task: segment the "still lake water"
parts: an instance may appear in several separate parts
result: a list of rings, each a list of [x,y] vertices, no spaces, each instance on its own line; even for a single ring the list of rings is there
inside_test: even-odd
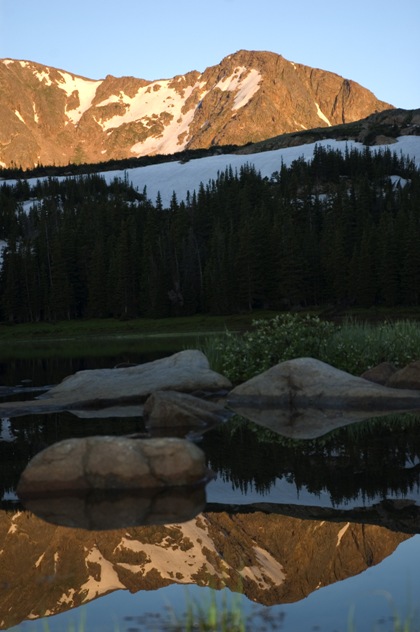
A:
[[[66,519],[51,508],[23,507],[16,495],[16,485],[27,462],[40,449],[65,437],[104,434],[127,434],[144,431],[142,416],[82,419],[68,413],[2,419],[0,427],[0,629],[60,632],[81,625],[88,632],[127,632],[171,629],[169,621],[182,621],[182,613],[193,604],[207,605],[213,597],[248,616],[249,630],[317,631],[330,632],[393,630],[393,617],[420,619],[420,430],[414,418],[400,430],[398,423],[353,426],[316,441],[291,442],[238,418],[196,438],[216,476],[190,506],[185,499],[164,499],[175,518],[165,525],[151,518],[147,524],[124,524],[124,512],[111,531],[64,527]],[[169,338],[150,341],[125,338],[68,345],[63,341],[0,354],[0,385],[18,388],[17,398],[37,396],[22,389],[55,384],[77,370],[112,367],[123,361],[142,362],[168,355],[196,342]],[[99,502],[95,506],[117,521],[119,505]]]

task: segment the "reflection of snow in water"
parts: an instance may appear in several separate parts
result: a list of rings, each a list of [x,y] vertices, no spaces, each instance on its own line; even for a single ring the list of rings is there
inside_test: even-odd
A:
[[[3,501],[17,501],[19,500],[17,494],[14,492],[9,491],[5,491],[3,495],[0,500]]]
[[[3,259],[3,254],[4,250],[7,246],[7,242],[3,240],[0,240],[0,264],[2,263]]]
[[[11,442],[15,440],[15,437],[11,429],[11,423],[9,418],[1,418],[0,422],[1,426],[0,437],[0,441]]]

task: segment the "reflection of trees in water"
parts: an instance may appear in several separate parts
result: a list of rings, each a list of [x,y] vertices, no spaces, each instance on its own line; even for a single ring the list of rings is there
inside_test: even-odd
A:
[[[52,342],[46,349],[46,342],[39,352],[35,347],[33,351],[33,357],[27,358],[28,350],[24,346],[22,350],[23,357],[18,357],[18,351],[14,347],[12,357],[3,356],[0,360],[0,383],[9,386],[19,385],[22,379],[29,380],[29,385],[37,386],[54,385],[62,381],[66,377],[82,370],[110,368],[121,362],[129,360],[138,363],[152,360],[166,354],[163,352],[150,350],[142,353],[135,349],[135,344],[131,341],[124,348],[120,341],[113,343],[102,340],[94,344],[86,339],[73,344]],[[87,355],[90,346],[95,354]],[[51,358],[47,354],[51,352]]]
[[[419,418],[406,416],[377,419],[337,430],[317,440],[298,441],[285,438],[245,420],[236,419],[207,435],[202,446],[209,458],[210,465],[223,480],[230,480],[234,486],[244,492],[253,489],[259,492],[268,492],[277,478],[283,478],[296,485],[297,490],[305,487],[313,494],[328,492],[333,504],[345,503],[361,496],[367,500],[378,496],[384,498],[392,492],[400,496],[406,496],[418,491],[420,486],[420,431]]]
[[[234,487],[245,493],[251,489],[266,494],[278,478],[283,478],[296,485],[297,490],[304,487],[314,495],[327,491],[334,506],[362,496],[367,500],[376,497],[386,497],[392,492],[400,496],[409,496],[420,488],[420,427],[418,418],[406,415],[393,418],[378,419],[342,428],[316,440],[298,441],[282,437],[251,422],[236,418],[205,434],[200,445],[207,455],[210,466],[222,480],[230,481]],[[41,449],[66,438],[109,434],[121,435],[142,432],[144,428],[141,418],[121,419],[80,419],[69,413],[21,417],[0,421],[0,433],[7,434],[8,441],[0,441],[0,500],[6,492],[14,492],[21,473],[31,458]]]

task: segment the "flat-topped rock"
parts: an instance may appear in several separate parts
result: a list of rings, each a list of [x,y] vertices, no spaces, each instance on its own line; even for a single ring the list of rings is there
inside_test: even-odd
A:
[[[91,408],[108,408],[120,403],[142,402],[152,393],[159,390],[168,390],[188,393],[199,390],[208,391],[217,391],[230,389],[232,385],[228,379],[211,369],[205,355],[200,350],[186,350],[152,362],[125,368],[100,369],[80,371],[66,378],[58,385],[36,400],[21,402],[10,402],[0,403],[0,416],[14,416],[35,413],[58,412],[62,410],[76,410]]]
[[[126,368],[110,369],[101,369],[80,371],[64,379],[60,384],[53,388],[45,395],[44,399],[67,399],[71,401],[118,401],[138,399],[144,399],[153,392],[159,390],[172,390],[186,392],[202,389],[213,390],[218,390],[231,387],[231,383],[223,376],[210,369],[208,360],[202,352],[197,350],[185,350],[167,357],[151,362]]]

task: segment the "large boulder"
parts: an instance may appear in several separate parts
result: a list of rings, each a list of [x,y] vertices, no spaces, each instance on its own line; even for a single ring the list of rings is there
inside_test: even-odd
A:
[[[21,402],[0,403],[0,415],[9,417],[34,413],[56,412],[63,410],[77,410],[89,408],[108,408],[120,403],[142,402],[152,393],[158,390],[171,390],[189,393],[197,390],[212,391],[230,389],[232,385],[228,379],[212,370],[206,357],[200,350],[186,350],[149,363],[125,368],[101,369],[80,371],[66,378],[58,385],[50,389],[47,393],[36,400]]]
[[[420,390],[420,361],[414,361],[403,368],[393,373],[389,378],[386,385],[393,388],[414,389]]]
[[[370,381],[378,384],[387,385],[388,380],[390,379],[393,374],[397,372],[395,365],[389,362],[383,362],[365,371],[361,376],[361,377]]]
[[[141,400],[156,390],[172,390],[186,392],[190,392],[201,389],[206,390],[216,390],[231,388],[231,383],[226,378],[210,369],[208,360],[202,352],[197,350],[186,350],[164,358],[148,363],[126,368],[112,369],[101,369],[80,371],[73,375],[66,378],[57,386],[51,389],[44,397],[52,400],[65,399],[75,402],[88,402],[131,401],[135,399]]]
[[[316,438],[338,427],[394,412],[420,410],[420,391],[388,388],[354,376],[313,358],[299,358],[281,363],[233,389],[228,395],[227,404],[230,409],[243,416],[282,435],[294,438]]]
[[[17,489],[18,495],[22,497],[79,492],[88,492],[92,490],[115,490],[150,489],[196,485],[206,480],[209,476],[203,451],[190,441],[174,438],[134,439],[123,437],[98,436],[85,438],[64,440],[52,445],[36,455],[29,463],[21,475]]]

